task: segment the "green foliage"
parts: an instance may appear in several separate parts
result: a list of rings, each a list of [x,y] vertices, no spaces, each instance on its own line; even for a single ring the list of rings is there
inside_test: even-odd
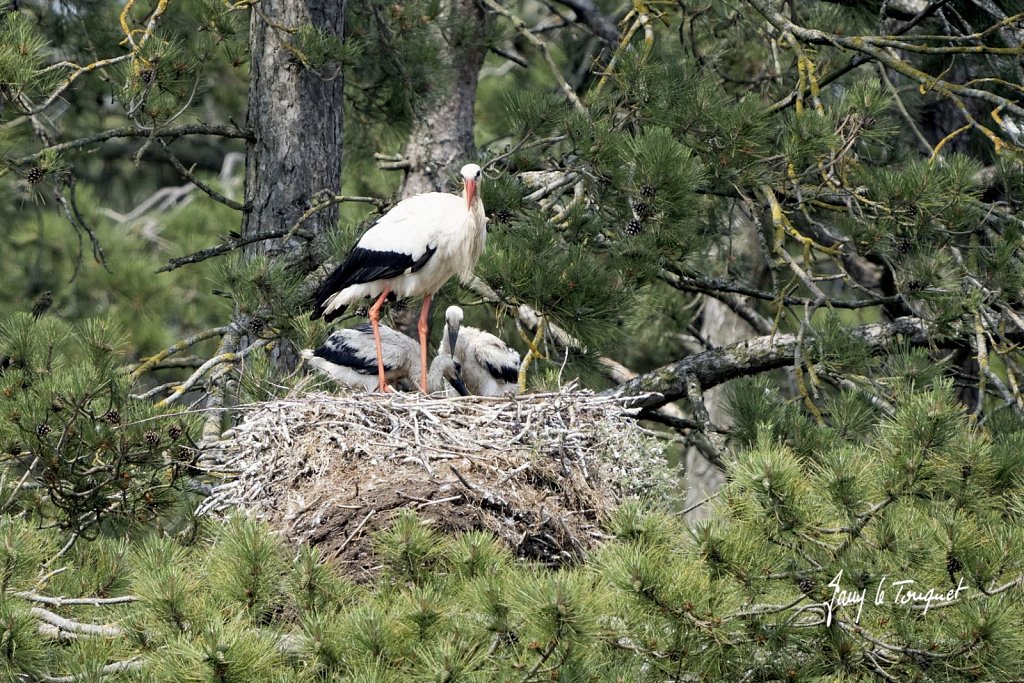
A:
[[[4,11],[0,16],[0,84],[11,91],[32,95],[39,92],[44,92],[54,84],[54,77],[50,75],[40,79],[37,75],[46,59],[47,41],[28,16],[15,12]]]
[[[46,657],[45,642],[38,632],[38,621],[30,614],[27,606],[6,598],[0,600],[0,670],[6,680],[14,680],[23,675],[39,675],[45,671]]]
[[[434,565],[440,558],[440,537],[415,516],[403,510],[395,519],[390,528],[380,533],[378,541],[382,556],[388,568],[398,581],[409,582],[422,582]]]
[[[851,335],[844,321],[835,311],[828,311],[814,327],[814,337],[813,346],[810,350],[808,362],[820,363],[823,368],[831,372],[864,374],[870,357],[870,351],[865,343]]]
[[[161,412],[150,405],[129,399],[130,377],[121,366],[126,341],[124,331],[110,319],[89,321],[77,330],[49,316],[37,320],[23,314],[10,317],[0,328],[0,351],[12,364],[0,377],[0,443],[4,447],[3,459],[10,471],[40,486],[19,488],[6,500],[4,512],[21,511],[37,514],[73,532],[95,535],[99,524],[126,526],[153,521],[171,512],[181,499],[179,475],[191,456],[186,437],[192,421],[180,418],[160,421]]]
[[[302,63],[305,67],[314,70],[321,70],[328,66],[340,69],[357,58],[361,52],[362,46],[356,41],[343,41],[336,36],[319,27],[308,25],[299,27],[294,36],[294,42],[291,46],[293,53]]]
[[[153,275],[169,258],[211,246],[238,226],[238,213],[181,189],[162,143],[216,191],[239,198],[236,180],[215,176],[226,153],[243,151],[243,141],[157,138],[161,126],[247,120],[248,25],[266,19],[258,4],[181,0],[166,4],[154,34],[143,34],[154,6],[136,3],[120,23],[121,4],[88,0],[45,11],[39,3],[0,4],[0,254],[0,357],[0,678],[13,679],[240,681],[403,680],[1014,680],[1023,668],[1024,433],[1019,415],[1019,319],[1024,280],[1019,212],[1024,182],[1014,108],[990,103],[1020,81],[1017,55],[880,50],[878,57],[906,59],[907,70],[849,63],[852,51],[768,25],[750,3],[638,3],[618,27],[628,42],[596,53],[591,33],[559,22],[544,3],[505,3],[548,47],[543,55],[504,18],[481,24],[436,0],[349,2],[345,41],[311,25],[277,27],[270,43],[309,78],[346,78],[344,185],[328,191],[390,198],[399,182],[374,156],[402,150],[415,117],[433,113],[453,84],[449,50],[469,45],[489,51],[475,109],[489,244],[477,271],[503,300],[493,312],[450,283],[438,300],[464,300],[472,323],[496,330],[524,349],[505,312],[525,302],[580,341],[571,353],[544,339],[531,386],[553,388],[576,376],[597,386],[597,357],[606,354],[644,371],[683,357],[716,325],[704,291],[784,333],[806,314],[798,388],[787,369],[729,385],[728,478],[706,521],[691,530],[665,510],[666,482],[647,479],[638,463],[661,456],[641,449],[619,463],[627,495],[652,497],[652,508],[624,505],[607,524],[612,537],[579,566],[556,572],[522,563],[497,539],[479,532],[448,538],[414,515],[402,514],[375,537],[381,577],[358,587],[309,547],[291,550],[262,523],[236,516],[222,525],[188,515],[199,417],[164,414],[141,396],[154,384],[179,381],[193,369],[157,369],[140,381],[130,375],[134,362],[233,317],[250,347],[231,370],[232,401],[263,400],[297,385],[299,375],[282,378],[275,359],[321,343],[330,328],[306,317],[310,285],[280,259],[235,256]],[[893,32],[895,3],[790,2],[785,19],[845,37]],[[986,19],[943,11],[902,36],[916,46],[985,48],[1006,43],[1006,25],[964,41],[960,24]],[[910,315],[930,323],[928,348],[869,348],[850,326]],[[367,220],[365,205],[345,204],[340,230],[297,253],[304,267],[345,256]],[[80,623],[117,624],[119,636],[53,640],[30,610],[45,608]],[[940,593],[966,585],[966,595],[925,609],[893,600],[901,578]],[[835,583],[869,595],[859,618],[852,607],[829,609]],[[984,110],[957,100],[942,82],[985,90]],[[113,57],[114,65],[87,69],[42,108],[77,65]],[[143,135],[48,146],[125,127]],[[574,107],[551,76],[549,57],[584,104]],[[36,595],[97,597],[96,604],[43,604]],[[176,200],[126,217],[164,187]],[[214,353],[215,338],[191,347],[200,362]],[[128,59],[123,29],[146,44]],[[983,392],[966,408],[953,390]],[[867,298],[876,305],[845,308],[837,302]],[[103,673],[111,661],[139,669]],[[767,212],[770,189],[782,218]]]
[[[281,605],[281,584],[288,568],[284,549],[281,544],[273,539],[264,526],[240,516],[234,518],[222,529],[213,543],[207,572],[211,586],[218,597],[224,601],[224,610],[230,614],[241,610],[252,621],[259,623],[265,622]]]
[[[872,677],[871,651],[880,641],[902,656],[886,664],[888,673],[904,679],[961,680],[1015,670],[1021,663],[1019,576],[1024,567],[1024,531],[1006,512],[1020,514],[1024,480],[1000,472],[1007,455],[993,444],[1021,435],[1019,423],[996,424],[992,439],[970,425],[943,381],[910,395],[894,416],[866,418],[863,430],[809,462],[763,429],[729,469],[729,482],[714,504],[714,516],[690,531],[673,515],[630,504],[620,507],[607,526],[613,536],[584,563],[558,572],[518,561],[491,536],[474,531],[445,539],[424,521],[405,511],[375,536],[375,551],[385,564],[379,578],[358,590],[309,548],[300,548],[293,562],[266,526],[242,516],[230,517],[202,542],[185,547],[168,538],[150,537],[124,563],[124,546],[89,544],[67,560],[89,574],[130,577],[107,590],[129,591],[139,602],[117,608],[125,634],[120,645],[70,651],[58,661],[93,666],[99,657],[141,657],[140,680],[456,680],[471,681],[520,679],[601,680],[611,671],[624,680],[653,681],[677,676],[732,681],[754,669],[760,677]],[[8,671],[40,670],[47,655],[14,592],[24,581],[6,587],[0,613],[22,659],[7,659]],[[54,547],[47,536],[25,523],[0,545],[27,549],[15,572],[28,579]],[[900,579],[944,595],[962,580],[961,594],[950,603],[907,600]],[[836,589],[867,592],[864,607],[833,602]]]

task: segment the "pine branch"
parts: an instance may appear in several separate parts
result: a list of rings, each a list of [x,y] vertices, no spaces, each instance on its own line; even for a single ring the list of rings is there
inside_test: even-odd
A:
[[[586,109],[571,86],[566,80],[551,55],[546,42],[531,32],[521,19],[503,7],[494,0],[483,0],[483,4],[487,6],[490,10],[505,17],[511,21],[516,29],[525,39],[536,47],[562,91],[577,111],[585,113]]]
[[[232,367],[250,353],[271,343],[272,339],[258,339],[241,350],[236,352],[233,345],[228,345],[228,342],[236,342],[235,336],[238,332],[232,331],[222,337],[222,345],[217,354],[204,363],[187,379],[179,385],[175,387],[172,393],[157,403],[158,406],[167,406],[178,400],[186,393],[192,390],[203,377],[210,371],[221,366]],[[214,375],[214,379],[219,378],[224,373],[220,371]]]
[[[167,156],[176,170],[186,179],[205,193],[212,199],[233,209],[240,211],[247,211],[252,209],[219,193],[198,178],[188,169],[187,169],[171,151],[167,142],[161,139],[160,142]]]
[[[769,292],[731,280],[703,276],[699,277],[684,274],[678,271],[666,271],[665,282],[682,291],[702,293],[721,299],[722,293],[735,293],[765,301],[778,302],[780,298]],[[857,309],[895,303],[903,299],[898,295],[866,299],[852,300],[841,300],[829,299],[828,304],[830,308]],[[812,299],[787,295],[780,299],[783,304],[789,306],[804,306],[813,303]]]
[[[864,55],[855,55],[846,65],[827,74],[818,80],[818,88],[828,85],[854,69],[870,61],[870,58]],[[903,35],[947,4],[951,0],[940,0],[939,2],[931,3],[919,12],[910,20],[895,31],[892,35]],[[802,92],[794,92],[768,109],[770,113],[781,111],[796,103],[801,98],[810,95],[810,88]]]
[[[113,138],[132,138],[130,137],[172,139],[188,135],[205,135],[252,140],[253,136],[251,131],[241,129],[234,126],[202,123],[204,124],[185,124],[169,128],[157,128],[138,126],[127,126],[100,132],[89,136],[49,146],[33,154],[11,161],[16,165],[27,165],[47,153],[59,153],[84,147]]]
[[[891,50],[891,42],[876,36],[844,36],[798,25],[776,10],[769,0],[747,0],[771,25],[781,32],[788,32],[801,42],[814,45],[828,45],[840,47],[873,58],[889,68],[904,75],[926,88],[930,88],[945,96],[950,97],[974,127],[991,139],[995,135],[989,129],[974,121],[961,101],[962,96],[980,100],[1024,118],[1024,109],[1013,101],[1005,97],[969,86],[954,83],[925,73],[908,62],[894,55]],[[1016,48],[1018,55],[1021,48]]]
[[[189,337],[148,358],[132,371],[133,377],[137,378],[169,357],[194,345],[207,339],[222,336],[232,330],[231,325],[226,325],[199,332]]]
[[[542,651],[538,660],[534,665],[524,676],[521,680],[521,683],[525,683],[530,680],[536,675],[540,668],[550,657],[554,652],[558,645],[558,641],[553,639],[549,643],[547,647]]]
[[[40,607],[32,607],[29,612],[45,624],[54,627],[54,630],[49,630],[50,633],[62,638],[64,634],[73,634],[72,637],[79,635],[113,637],[120,636],[122,632],[119,627],[112,625],[106,625],[77,622],[60,616],[50,611]]]
[[[754,375],[784,367],[792,363],[798,340],[796,334],[787,333],[756,337],[727,347],[707,351],[664,366],[634,379],[606,393],[624,396],[646,395],[643,399],[633,402],[634,407],[654,408],[687,396],[687,378],[693,376],[704,391],[735,378]],[[850,334],[876,353],[882,352],[887,345],[900,336],[912,346],[925,346],[933,341],[931,324],[919,318],[906,316],[887,323],[873,323],[850,328]]]
[[[291,233],[293,228],[270,231],[265,233],[237,237],[230,239],[219,245],[201,250],[185,256],[169,259],[167,264],[157,269],[155,273],[168,272],[190,264],[198,263],[253,243],[265,240],[280,238]],[[303,232],[299,234],[303,237],[308,238]]]
[[[578,21],[589,27],[600,39],[612,45],[617,45],[619,38],[619,32],[614,22],[608,17],[603,14],[591,0],[555,0],[560,4],[567,6],[575,12]]]
[[[129,595],[110,598],[79,598],[57,597],[47,596],[28,591],[15,592],[16,596],[30,601],[60,607],[68,605],[85,605],[94,606],[114,604],[122,604],[137,601],[137,597]]]
[[[99,671],[103,674],[110,674],[140,669],[144,663],[143,657],[133,657],[129,659],[112,663],[101,667]],[[85,673],[62,676],[44,675],[40,678],[48,683],[77,683],[78,681],[91,680],[91,674],[83,674]]]

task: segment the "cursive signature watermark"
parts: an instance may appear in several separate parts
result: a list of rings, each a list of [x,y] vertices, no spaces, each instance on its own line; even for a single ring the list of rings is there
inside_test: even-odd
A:
[[[925,615],[932,606],[949,604],[957,600],[961,592],[967,589],[961,576],[956,588],[944,591],[931,588],[924,590],[916,585],[913,579],[891,580],[884,575],[875,587],[873,599],[873,605],[921,606]],[[838,574],[826,585],[833,589],[831,598],[822,604],[827,609],[826,625],[830,625],[834,614],[840,609],[856,607],[855,623],[859,623],[867,597],[868,588],[847,590],[841,584],[843,573],[841,569]]]

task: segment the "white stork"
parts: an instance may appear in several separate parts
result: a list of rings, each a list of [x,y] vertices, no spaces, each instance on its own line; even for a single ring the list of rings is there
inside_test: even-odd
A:
[[[313,319],[323,317],[327,322],[341,315],[349,304],[363,298],[375,296],[376,300],[369,310],[369,319],[374,332],[380,391],[388,391],[379,328],[379,311],[386,297],[401,298],[420,295],[424,296],[418,327],[420,342],[422,386],[427,387],[427,323],[432,295],[455,274],[464,282],[469,281],[484,246],[486,235],[486,219],[479,189],[482,172],[477,164],[468,164],[461,169],[464,186],[461,197],[447,193],[426,193],[413,196],[400,202],[377,221],[359,240],[344,262],[322,284],[315,297]]]
[[[353,327],[334,331],[318,349],[304,349],[300,353],[309,365],[340,383],[354,389],[363,389],[369,392],[377,388],[378,383],[374,333],[370,325],[362,324]],[[397,385],[407,382],[415,385],[415,377],[420,361],[420,347],[417,342],[385,325],[379,326],[385,376],[390,383]],[[458,362],[449,354],[439,354],[430,365],[426,389],[431,393],[444,391],[445,380],[461,395],[469,395],[461,377]]]
[[[520,361],[519,353],[494,335],[476,328],[462,326],[463,310],[457,306],[450,306],[446,311],[446,322],[438,355],[452,354],[461,367],[462,378],[470,395],[493,396],[515,395],[519,393],[518,376]]]

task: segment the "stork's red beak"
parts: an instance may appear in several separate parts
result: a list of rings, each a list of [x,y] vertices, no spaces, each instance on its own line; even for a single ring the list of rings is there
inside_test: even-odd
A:
[[[476,184],[476,180],[472,179],[465,179],[465,194],[467,201],[467,209],[472,206],[477,191]]]

